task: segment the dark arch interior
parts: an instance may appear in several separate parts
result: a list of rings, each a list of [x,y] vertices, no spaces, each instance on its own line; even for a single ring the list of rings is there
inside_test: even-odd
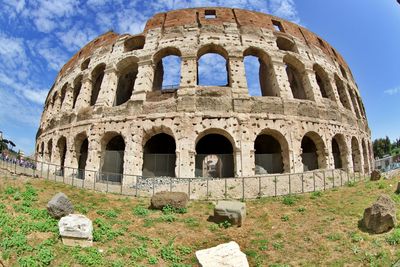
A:
[[[335,169],[339,169],[342,168],[341,152],[339,147],[338,143],[334,137],[332,140],[332,150],[334,162],[334,167]]]
[[[88,155],[88,139],[86,138],[82,143],[79,151],[78,166],[78,178],[83,179],[84,179],[84,171],[86,167],[86,163]]]
[[[234,177],[234,169],[233,148],[231,142],[225,137],[221,135],[217,134],[208,134],[199,140],[196,145],[196,176],[207,177]]]
[[[48,161],[51,162],[52,154],[52,146],[53,148],[52,144],[52,140],[49,140],[47,144],[48,157]]]
[[[280,144],[274,137],[270,135],[262,134],[257,137],[254,144],[255,154],[255,168],[256,166],[255,172],[256,174],[277,173],[282,173],[283,171],[282,149]]]
[[[137,64],[134,64],[128,68],[124,71],[121,74],[118,80],[117,93],[116,91],[115,105],[117,106],[122,104],[128,101],[131,97],[132,93],[134,89],[134,86],[138,71]]]
[[[148,177],[162,176],[175,177],[175,171],[176,153],[175,155],[176,146],[175,141],[173,137],[169,135],[164,133],[160,133],[151,137],[146,143],[143,149],[143,176]]]
[[[124,159],[125,144],[124,140],[121,135],[117,135],[110,140],[106,145],[104,153],[104,158],[102,168],[102,180],[120,183],[122,179]]]
[[[325,85],[321,77],[318,72],[315,72],[316,80],[320,90],[321,94],[323,98],[328,98],[328,96],[326,90]]]
[[[298,71],[293,67],[287,64],[286,65],[286,71],[293,96],[294,98],[299,99],[306,99],[306,96],[305,91],[303,87],[300,75]]]
[[[104,75],[105,66],[101,66],[97,68],[93,76],[92,83],[92,89],[90,105],[92,106],[95,105],[96,102],[99,94]]]
[[[80,77],[76,82],[74,86],[73,93],[73,103],[72,108],[75,108],[76,102],[80,92],[82,85],[82,80]]]
[[[60,159],[60,175],[63,176],[64,174],[64,168],[66,153],[67,149],[66,144],[66,139],[64,138],[62,138],[58,143]]]
[[[304,171],[308,171],[317,169],[319,168],[318,163],[317,148],[313,140],[307,136],[304,136],[301,143],[302,153],[301,158],[302,156],[303,169]]]

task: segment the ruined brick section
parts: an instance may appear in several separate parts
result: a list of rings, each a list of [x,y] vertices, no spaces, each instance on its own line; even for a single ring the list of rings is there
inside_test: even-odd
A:
[[[273,172],[295,173],[310,169],[323,169],[344,168],[350,171],[369,172],[372,168],[373,157],[369,129],[360,93],[347,65],[337,51],[315,34],[300,26],[273,16],[247,10],[209,7],[179,10],[157,14],[147,22],[144,33],[133,36],[107,32],[89,43],[68,61],[61,70],[47,97],[36,140],[36,155],[38,160],[68,167],[76,168],[84,166],[87,170],[101,170],[105,164],[105,152],[112,142],[115,149],[123,150],[123,161],[120,168],[125,174],[143,175],[145,146],[151,138],[162,133],[166,141],[170,136],[173,144],[164,144],[176,156],[171,176],[186,177],[196,177],[197,157],[205,151],[196,145],[207,136],[219,136],[230,143],[231,150],[221,151],[232,156],[232,172],[224,175],[239,176],[250,176],[258,174],[260,167],[256,157],[266,154],[281,153],[281,169]],[[229,85],[223,87],[198,85],[197,61],[204,53],[219,53],[227,62]],[[181,77],[179,88],[171,90],[161,90],[163,68],[159,63],[162,58],[169,55],[175,55],[181,57]],[[260,73],[263,96],[255,97],[249,96],[244,65],[244,56],[257,56],[261,62]],[[315,163],[305,164],[307,153],[315,155]],[[122,184],[132,184],[134,177],[122,178]],[[129,84],[130,91],[120,90],[121,84]],[[85,180],[95,179],[94,175],[86,173]],[[66,168],[64,175],[72,175],[71,170]],[[163,143],[155,147],[164,147]]]

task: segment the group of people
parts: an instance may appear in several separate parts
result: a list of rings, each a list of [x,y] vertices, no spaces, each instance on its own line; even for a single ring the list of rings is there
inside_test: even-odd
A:
[[[35,163],[18,156],[17,157],[9,155],[9,154],[4,152],[0,154],[0,160],[5,161],[9,163],[16,164],[22,167],[27,168],[36,169],[36,165]]]

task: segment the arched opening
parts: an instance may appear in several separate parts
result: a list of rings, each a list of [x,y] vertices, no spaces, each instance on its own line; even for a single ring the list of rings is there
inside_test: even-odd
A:
[[[52,97],[51,105],[52,109],[54,108],[57,98],[57,92],[55,92]]]
[[[364,173],[369,173],[370,169],[369,171],[369,159],[367,147],[365,140],[363,138],[362,143],[363,154],[364,164]]]
[[[342,168],[342,164],[341,153],[339,146],[335,138],[333,138],[332,141],[332,151],[334,162],[334,168],[336,169],[340,169]]]
[[[57,174],[61,176],[64,176],[64,168],[66,155],[67,149],[67,142],[65,137],[61,137],[58,141],[57,143],[59,160],[58,165],[59,163],[60,168]]]
[[[41,143],[41,148],[40,153],[42,161],[44,160],[44,155],[45,151],[44,146],[44,142]]]
[[[167,134],[163,133],[159,133],[151,137],[145,144],[143,150],[143,162],[142,175],[148,177],[159,177],[164,176],[171,177],[175,177],[176,153],[175,155],[176,147],[175,141],[173,137]]]
[[[293,52],[297,53],[297,50],[294,42],[291,40],[282,36],[278,36],[276,40],[276,41],[277,46],[280,50]]]
[[[68,83],[64,84],[64,85],[61,90],[60,99],[60,106],[62,107],[64,103],[65,98],[67,89],[68,87]]]
[[[86,164],[88,156],[88,147],[89,143],[86,134],[83,133],[78,135],[75,140],[75,145],[76,157],[78,165],[78,170],[77,177],[81,179],[85,179],[85,174]]]
[[[76,102],[78,98],[79,94],[81,90],[82,84],[82,75],[80,75],[75,79],[74,83],[73,94],[73,103],[72,108],[75,108]]]
[[[363,117],[367,117],[366,116],[365,108],[362,101],[361,100],[360,96],[356,93],[355,92],[356,96],[356,99],[359,107]]]
[[[153,85],[153,90],[174,90],[179,88],[181,75],[181,54],[179,50],[173,47],[169,47],[163,49],[156,53],[154,57],[155,67]]]
[[[303,67],[302,63],[298,61],[298,60],[294,58],[289,56],[285,56],[284,59],[285,67],[289,84],[292,92],[293,98],[298,99],[307,99],[307,97],[303,83],[302,74],[301,75],[301,70]]]
[[[103,157],[101,169],[101,180],[105,181],[110,182],[120,183],[122,181],[124,158],[125,146],[125,142],[122,136],[114,133],[108,133],[103,139],[102,145],[103,147]]]
[[[137,36],[134,36],[130,38],[127,39],[124,43],[124,52],[129,52],[135,50],[143,49],[143,48],[145,44],[145,37],[141,35]]]
[[[345,88],[343,83],[337,75],[335,73],[335,82],[338,92],[340,101],[345,108],[351,110],[351,109],[348,97],[347,96]]]
[[[361,118],[360,110],[359,109],[356,101],[355,94],[354,96],[353,92],[351,88],[348,88],[350,98],[352,102],[353,107],[355,114],[358,117],[356,118]]]
[[[120,105],[128,101],[131,97],[134,90],[135,81],[138,73],[138,59],[133,57],[125,59],[119,63],[117,67],[119,72],[118,82],[115,99],[114,106]]]
[[[90,58],[87,58],[86,61],[85,59],[81,65],[81,69],[82,71],[87,69],[89,65],[90,61]]]
[[[218,134],[207,134],[198,141],[196,145],[195,172],[196,177],[234,177],[234,166],[233,149],[232,144],[225,136]]]
[[[92,88],[90,104],[91,106],[95,105],[99,94],[102,82],[104,77],[104,73],[106,65],[104,64],[100,64],[93,70],[92,75]]]
[[[248,48],[244,53],[244,61],[246,76],[247,84],[250,96],[279,96],[279,88],[276,88],[276,79],[271,62],[269,57],[266,53],[259,49],[253,48]]]
[[[197,63],[198,79],[197,84],[203,86],[230,86],[229,73],[229,64],[228,55],[225,49],[217,45],[207,45],[198,50]]]
[[[262,134],[257,136],[254,144],[255,156],[255,174],[279,173],[283,173],[284,169],[283,162],[283,158],[281,145],[278,140],[271,135],[266,134]]]
[[[347,75],[345,69],[344,70],[343,66],[340,65],[340,67],[339,65],[342,76],[346,79],[347,79]]]
[[[53,147],[52,143],[52,139],[50,139],[47,143],[47,159],[49,163],[51,162],[52,158],[52,151]]]
[[[351,144],[352,156],[353,168],[354,172],[360,172],[361,170],[361,155],[360,151],[359,144],[358,140],[354,137],[352,137]]]
[[[313,132],[308,132],[303,138],[301,142],[301,148],[302,152],[301,156],[303,165],[303,171],[309,171],[326,167],[326,159],[324,154],[325,146],[322,139],[317,133]]]
[[[329,78],[327,74],[321,66],[317,64],[314,64],[313,69],[315,73],[315,78],[321,93],[321,96],[324,98],[328,98],[332,100],[335,100],[335,95],[334,97],[333,91],[330,84]]]

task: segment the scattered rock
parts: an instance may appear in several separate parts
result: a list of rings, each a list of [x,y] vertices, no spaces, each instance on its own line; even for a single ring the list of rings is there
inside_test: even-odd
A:
[[[170,192],[162,191],[164,192],[159,192],[152,196],[151,201],[151,207],[155,209],[161,209],[166,206],[169,205],[174,208],[186,208],[189,199],[187,194],[182,192]]]
[[[370,207],[366,208],[364,212],[363,221],[366,228],[374,233],[380,233],[387,232],[395,226],[396,222],[396,210],[394,201],[387,195],[382,194],[378,198],[376,202]]]
[[[50,215],[55,218],[58,219],[62,217],[73,213],[74,212],[74,208],[71,202],[68,198],[64,193],[59,192],[49,201],[47,205],[47,209]]]
[[[201,267],[247,267],[249,266],[246,255],[241,251],[239,246],[236,242],[232,241],[231,242],[218,245],[218,246],[207,249],[196,251],[196,257]]]
[[[378,170],[374,170],[372,171],[370,176],[371,176],[370,180],[372,181],[376,181],[381,179],[381,172]]]
[[[217,222],[225,221],[226,220],[230,221],[231,224],[241,226],[243,223],[245,219],[246,215],[246,207],[245,203],[237,201],[218,201],[217,204],[214,209],[214,216],[213,220]]]
[[[63,244],[69,246],[76,246],[87,247],[92,246],[93,242],[93,235],[92,237],[93,228],[92,221],[85,216],[80,214],[71,214],[61,218],[58,224],[60,234],[62,238]]]

